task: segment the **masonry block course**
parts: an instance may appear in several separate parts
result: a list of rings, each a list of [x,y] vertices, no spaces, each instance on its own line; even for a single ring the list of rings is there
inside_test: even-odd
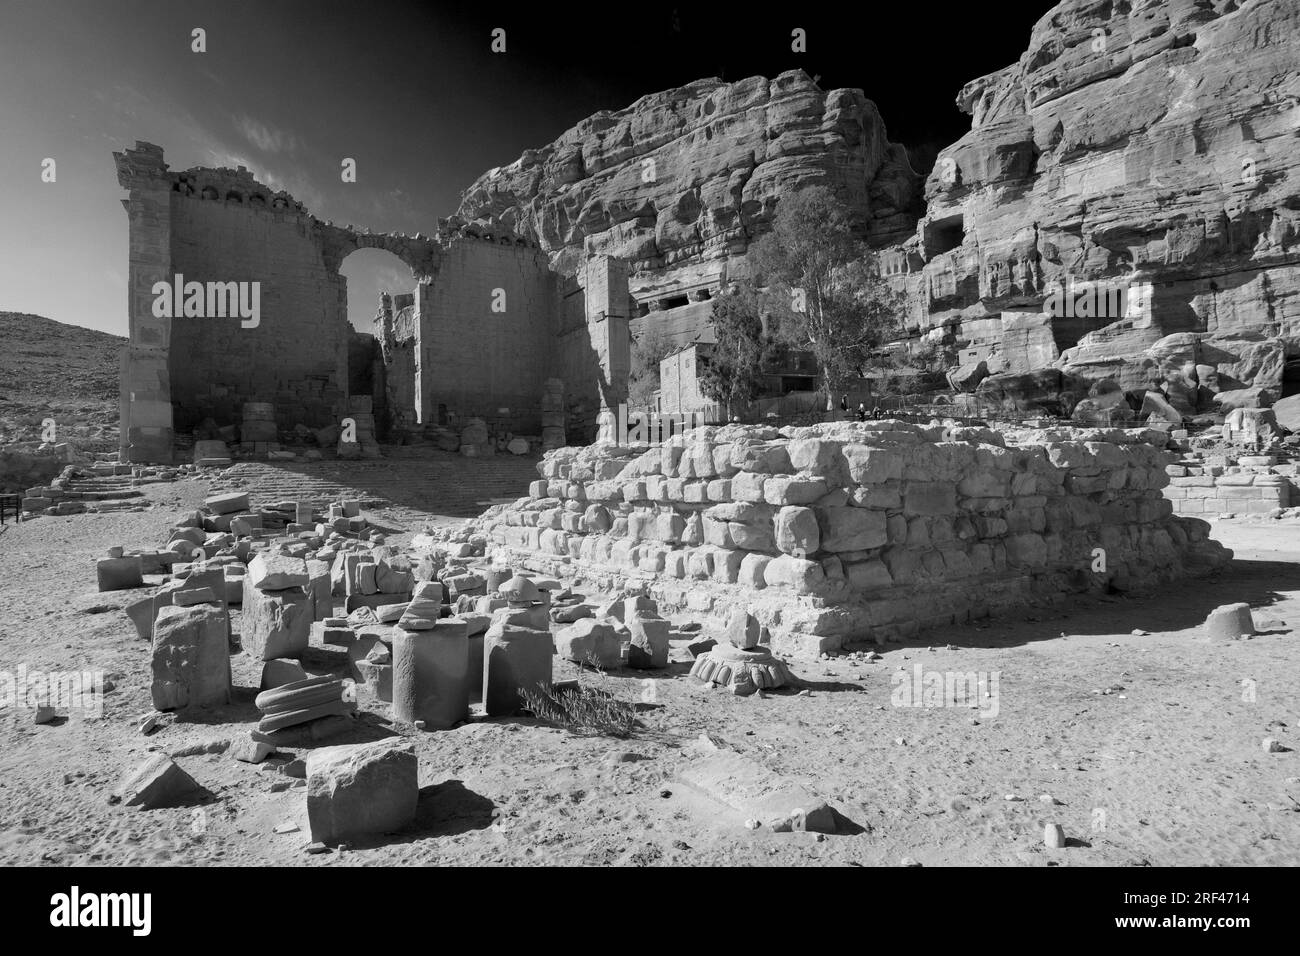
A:
[[[1278,473],[1279,468],[1289,470],[1289,466],[1272,466],[1260,465],[1205,468],[1195,468],[1200,474],[1176,475],[1169,478],[1169,485],[1162,492],[1176,514],[1207,515],[1212,517],[1221,514],[1262,514],[1291,507],[1300,498],[1293,489],[1294,476]],[[1171,470],[1190,471],[1185,466],[1172,465]]]
[[[1163,450],[1163,432],[1091,429],[1007,430],[914,425],[889,421],[780,428],[736,425],[691,429],[671,447],[599,445],[558,450],[545,456],[530,497],[489,510],[481,520],[493,543],[507,550],[513,566],[578,577],[612,587],[645,585],[665,606],[724,612],[738,606],[757,616],[772,632],[775,646],[797,653],[915,633],[921,627],[984,616],[1000,607],[1057,599],[1069,592],[1148,589],[1181,576],[1220,567],[1232,554],[1208,537],[1208,523],[1175,515],[1161,488],[1173,456]],[[730,480],[730,500],[696,501],[671,489],[705,457],[745,468]],[[790,480],[818,487],[820,495],[797,505],[770,504],[754,487]],[[571,507],[608,514],[610,520],[557,526],[553,518]],[[613,463],[622,465],[617,479],[595,480]]]

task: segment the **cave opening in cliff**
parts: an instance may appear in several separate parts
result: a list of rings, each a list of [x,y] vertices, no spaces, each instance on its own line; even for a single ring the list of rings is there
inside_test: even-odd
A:
[[[961,246],[965,240],[964,219],[961,213],[941,219],[934,220],[925,226],[925,248],[928,255],[933,256],[951,251]]]

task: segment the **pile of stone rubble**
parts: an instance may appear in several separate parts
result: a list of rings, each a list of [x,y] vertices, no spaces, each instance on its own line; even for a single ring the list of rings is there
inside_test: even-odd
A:
[[[153,704],[160,713],[224,707],[232,701],[231,653],[241,652],[261,664],[256,726],[230,749],[234,758],[258,764],[292,747],[314,748],[349,732],[363,709],[419,730],[449,729],[470,718],[514,716],[524,705],[523,693],[551,688],[555,654],[586,666],[668,668],[671,626],[645,594],[627,593],[598,604],[546,577],[519,574],[488,559],[485,539],[468,528],[449,536],[419,535],[409,552],[385,543],[351,500],[317,510],[301,502],[280,502],[254,509],[243,492],[211,495],[201,510],[180,517],[160,550],[117,550],[96,564],[101,590],[152,588],[125,607],[140,636],[150,641]],[[307,793],[313,837],[324,843],[382,832],[402,825],[414,803],[414,751],[398,743],[312,749],[306,763]],[[160,806],[200,786],[171,761],[155,757],[126,777],[114,798],[142,806]],[[239,612],[237,642],[230,623],[233,609]],[[141,727],[153,729],[163,715],[155,713]]]

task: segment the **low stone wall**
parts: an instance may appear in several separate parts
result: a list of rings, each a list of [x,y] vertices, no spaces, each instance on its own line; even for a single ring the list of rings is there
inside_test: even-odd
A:
[[[1016,432],[883,421],[780,429],[738,425],[698,428],[664,446],[563,448],[547,454],[527,498],[491,509],[479,520],[504,562],[608,588],[644,587],[665,607],[719,615],[744,606],[768,628],[775,650],[800,656],[833,650],[848,643],[912,635],[921,627],[985,616],[1000,607],[1053,599],[1069,592],[1146,589],[1186,573],[1219,568],[1232,554],[1209,539],[1206,521],[1172,516],[1172,503],[1162,495],[1173,456],[1161,449],[1167,437],[1157,430],[1061,429]]]
[[[48,482],[60,473],[70,459],[69,445],[39,445],[35,442],[22,445],[17,444],[0,448],[0,493],[18,493],[32,485],[40,485]]]
[[[1171,481],[1163,494],[1171,500],[1175,514],[1215,516],[1222,514],[1263,514],[1290,507],[1300,499],[1296,489],[1298,466],[1292,463],[1278,464],[1276,457],[1258,455],[1238,457],[1233,465],[1224,461],[1186,460],[1166,466]]]

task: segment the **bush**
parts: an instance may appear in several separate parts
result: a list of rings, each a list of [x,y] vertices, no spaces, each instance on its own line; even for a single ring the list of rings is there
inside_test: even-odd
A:
[[[598,686],[585,682],[580,675],[577,689],[520,690],[521,704],[537,718],[581,736],[608,736],[623,739],[632,736],[636,723],[636,705],[618,698],[604,689],[605,674],[592,662],[598,676]]]

